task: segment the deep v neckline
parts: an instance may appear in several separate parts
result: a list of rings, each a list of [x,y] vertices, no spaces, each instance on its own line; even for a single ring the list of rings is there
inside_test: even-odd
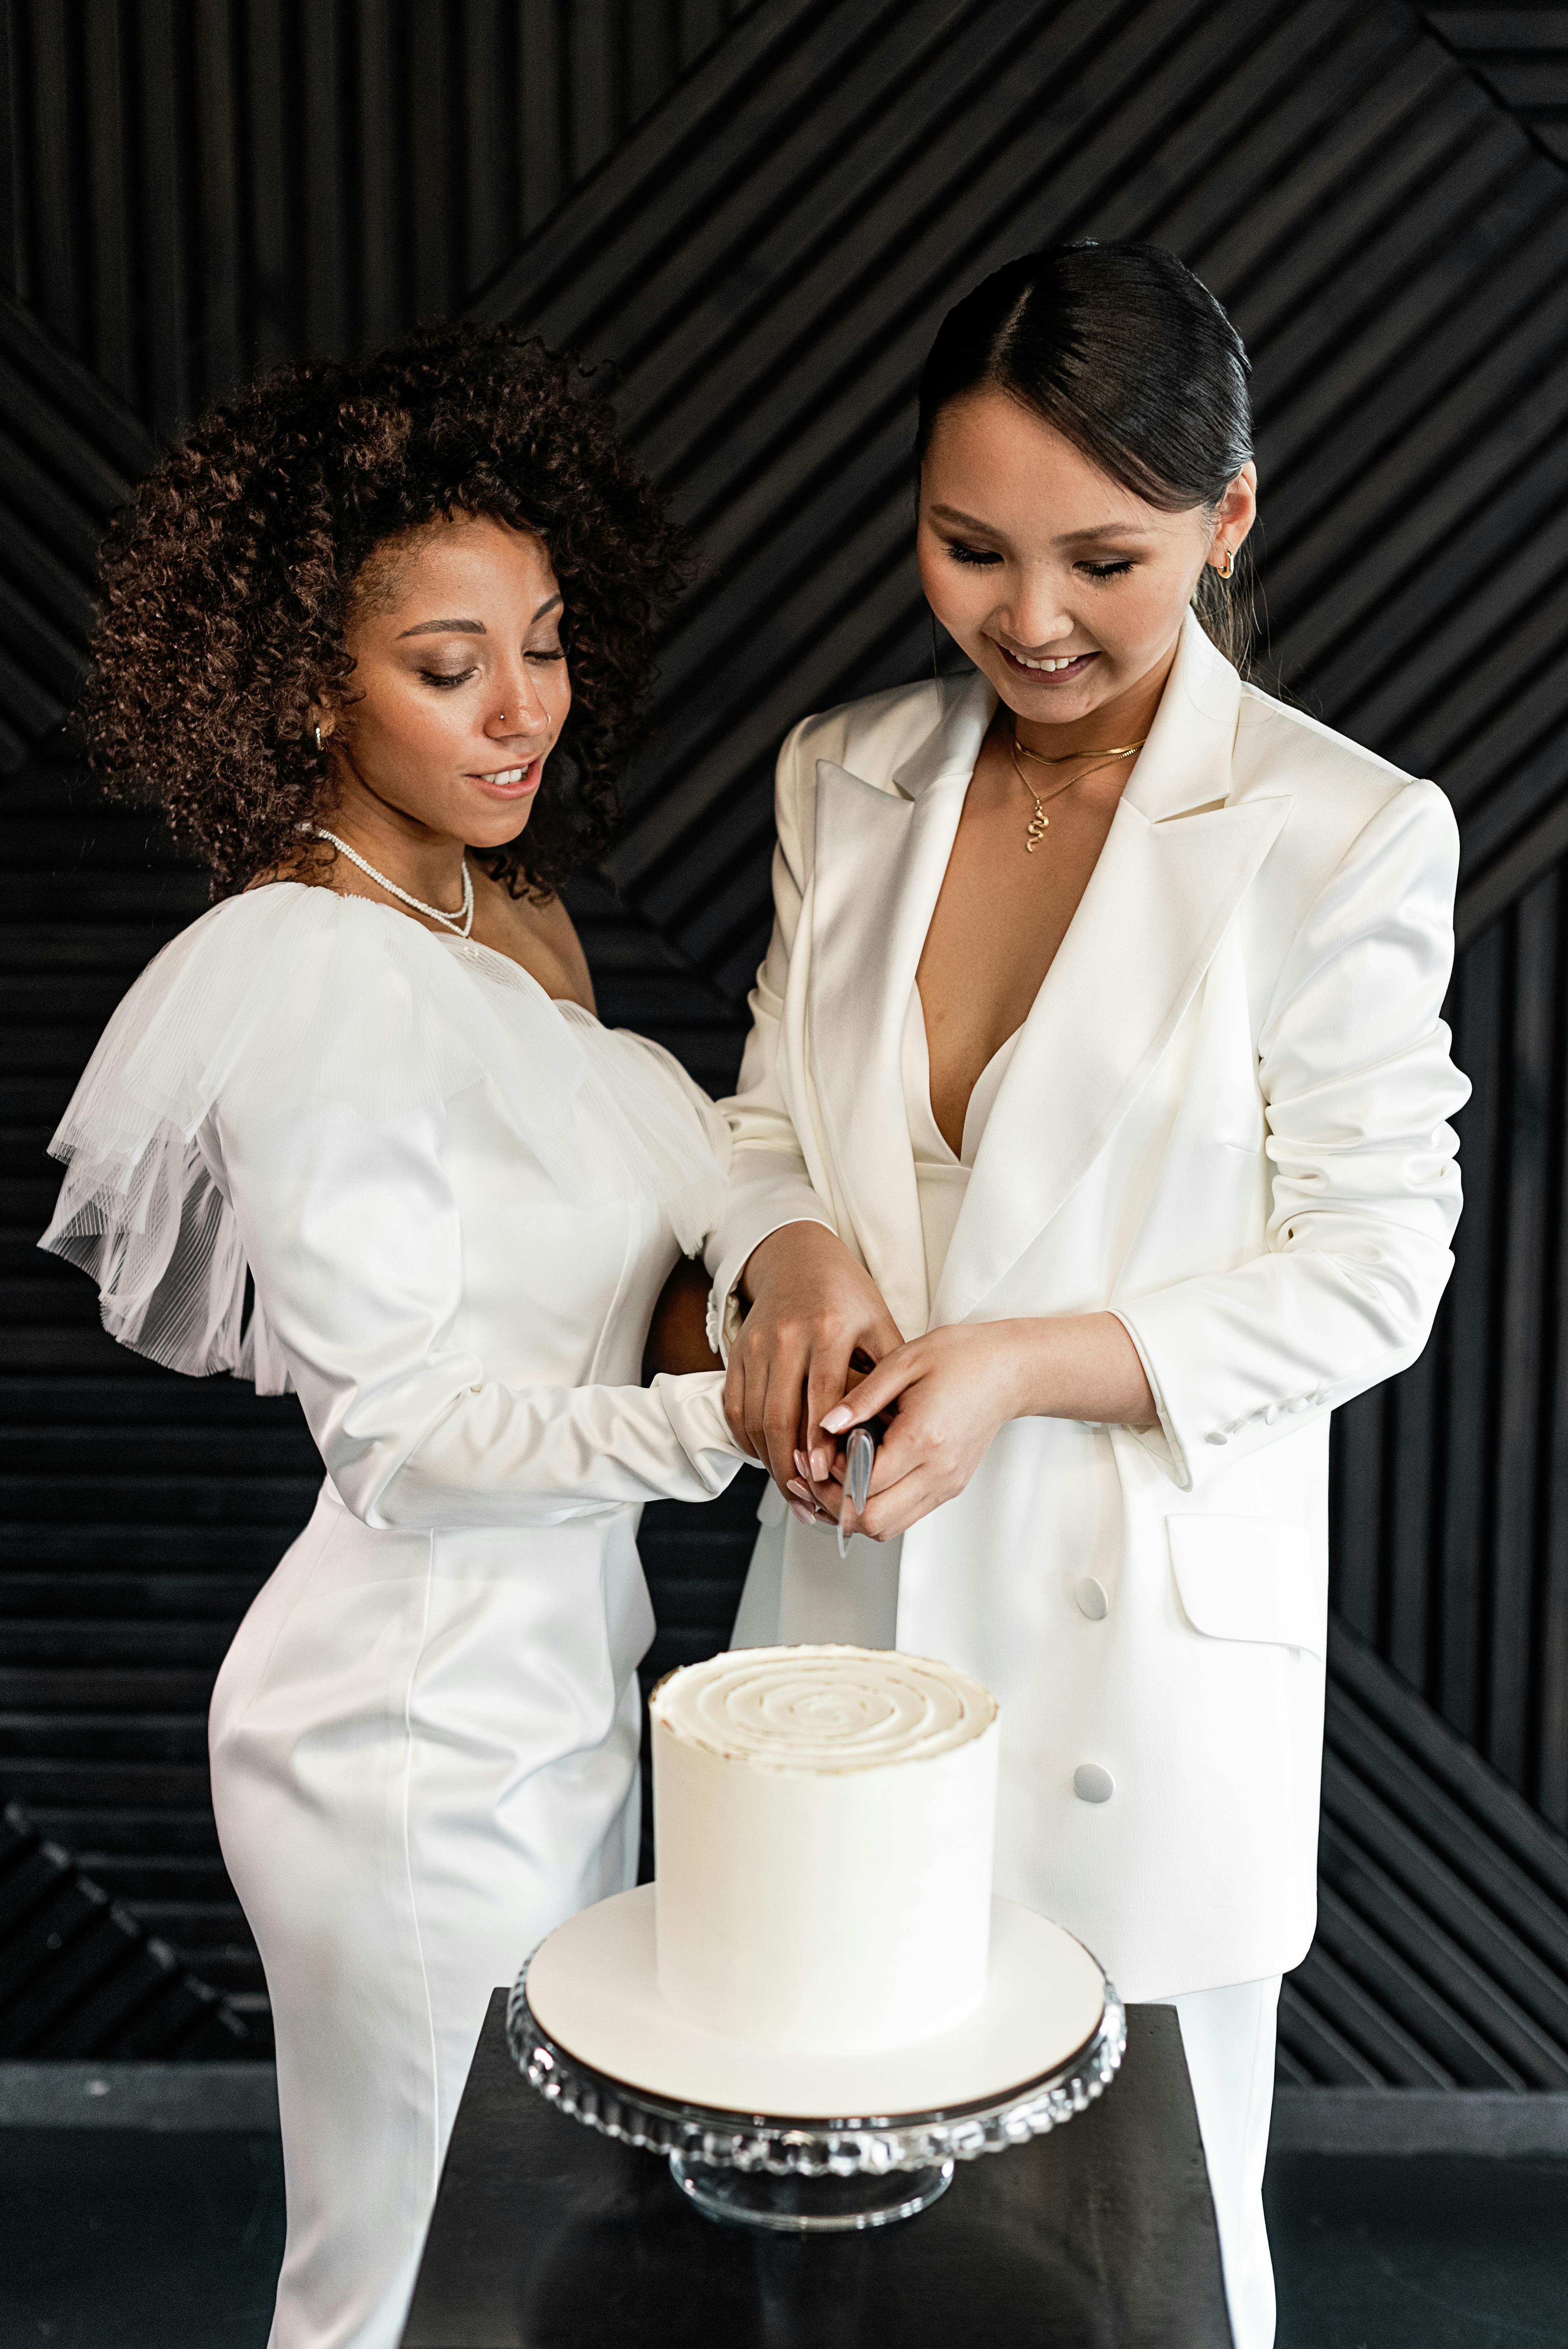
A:
[[[937,1121],[931,1100],[929,1044],[918,980],[913,985],[904,1038],[904,1088],[912,1143],[917,1165],[972,1168],[996,1097],[1023,1031],[1024,1022],[1011,1031],[980,1071],[966,1100],[960,1151],[955,1154]]]

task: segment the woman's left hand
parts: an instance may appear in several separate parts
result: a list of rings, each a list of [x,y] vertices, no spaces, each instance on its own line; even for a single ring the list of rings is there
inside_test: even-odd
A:
[[[851,1428],[876,1416],[892,1414],[878,1452],[866,1508],[849,1526],[878,1541],[892,1538],[964,1490],[1001,1427],[1010,1419],[1038,1414],[1151,1427],[1158,1416],[1140,1360],[1125,1328],[1112,1314],[1096,1314],[944,1326],[890,1352],[820,1424],[841,1440]],[[841,1491],[842,1452],[830,1487],[810,1486],[810,1501],[836,1515],[850,1505]]]

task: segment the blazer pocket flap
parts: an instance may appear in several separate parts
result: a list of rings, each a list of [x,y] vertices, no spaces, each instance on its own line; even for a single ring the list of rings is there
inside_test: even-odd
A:
[[[1185,1515],[1167,1519],[1172,1568],[1182,1609],[1194,1630],[1209,1637],[1290,1646],[1326,1657],[1326,1597],[1324,1574],[1315,1561],[1305,1531],[1263,1517]]]

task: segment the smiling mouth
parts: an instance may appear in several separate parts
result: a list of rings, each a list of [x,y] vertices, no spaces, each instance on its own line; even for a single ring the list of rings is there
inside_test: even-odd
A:
[[[469,779],[488,788],[506,791],[527,787],[537,781],[541,762],[536,757],[527,763],[489,772],[471,772]]]
[[[1034,678],[1055,678],[1070,674],[1079,676],[1099,653],[1091,651],[1063,657],[1027,657],[1014,653],[1006,646],[997,646],[1008,665],[1020,674]]]

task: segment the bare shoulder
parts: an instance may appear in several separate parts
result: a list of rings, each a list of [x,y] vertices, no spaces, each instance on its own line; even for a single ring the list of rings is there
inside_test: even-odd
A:
[[[592,977],[584,951],[572,918],[560,896],[552,896],[541,905],[526,899],[517,901],[517,907],[535,936],[570,978],[571,986],[562,989],[591,1011],[596,1008]]]
[[[571,999],[592,1012],[596,1009],[590,968],[570,914],[558,895],[539,903],[527,896],[511,897],[504,885],[475,871],[476,913],[474,934],[483,943],[520,963],[552,998]]]

